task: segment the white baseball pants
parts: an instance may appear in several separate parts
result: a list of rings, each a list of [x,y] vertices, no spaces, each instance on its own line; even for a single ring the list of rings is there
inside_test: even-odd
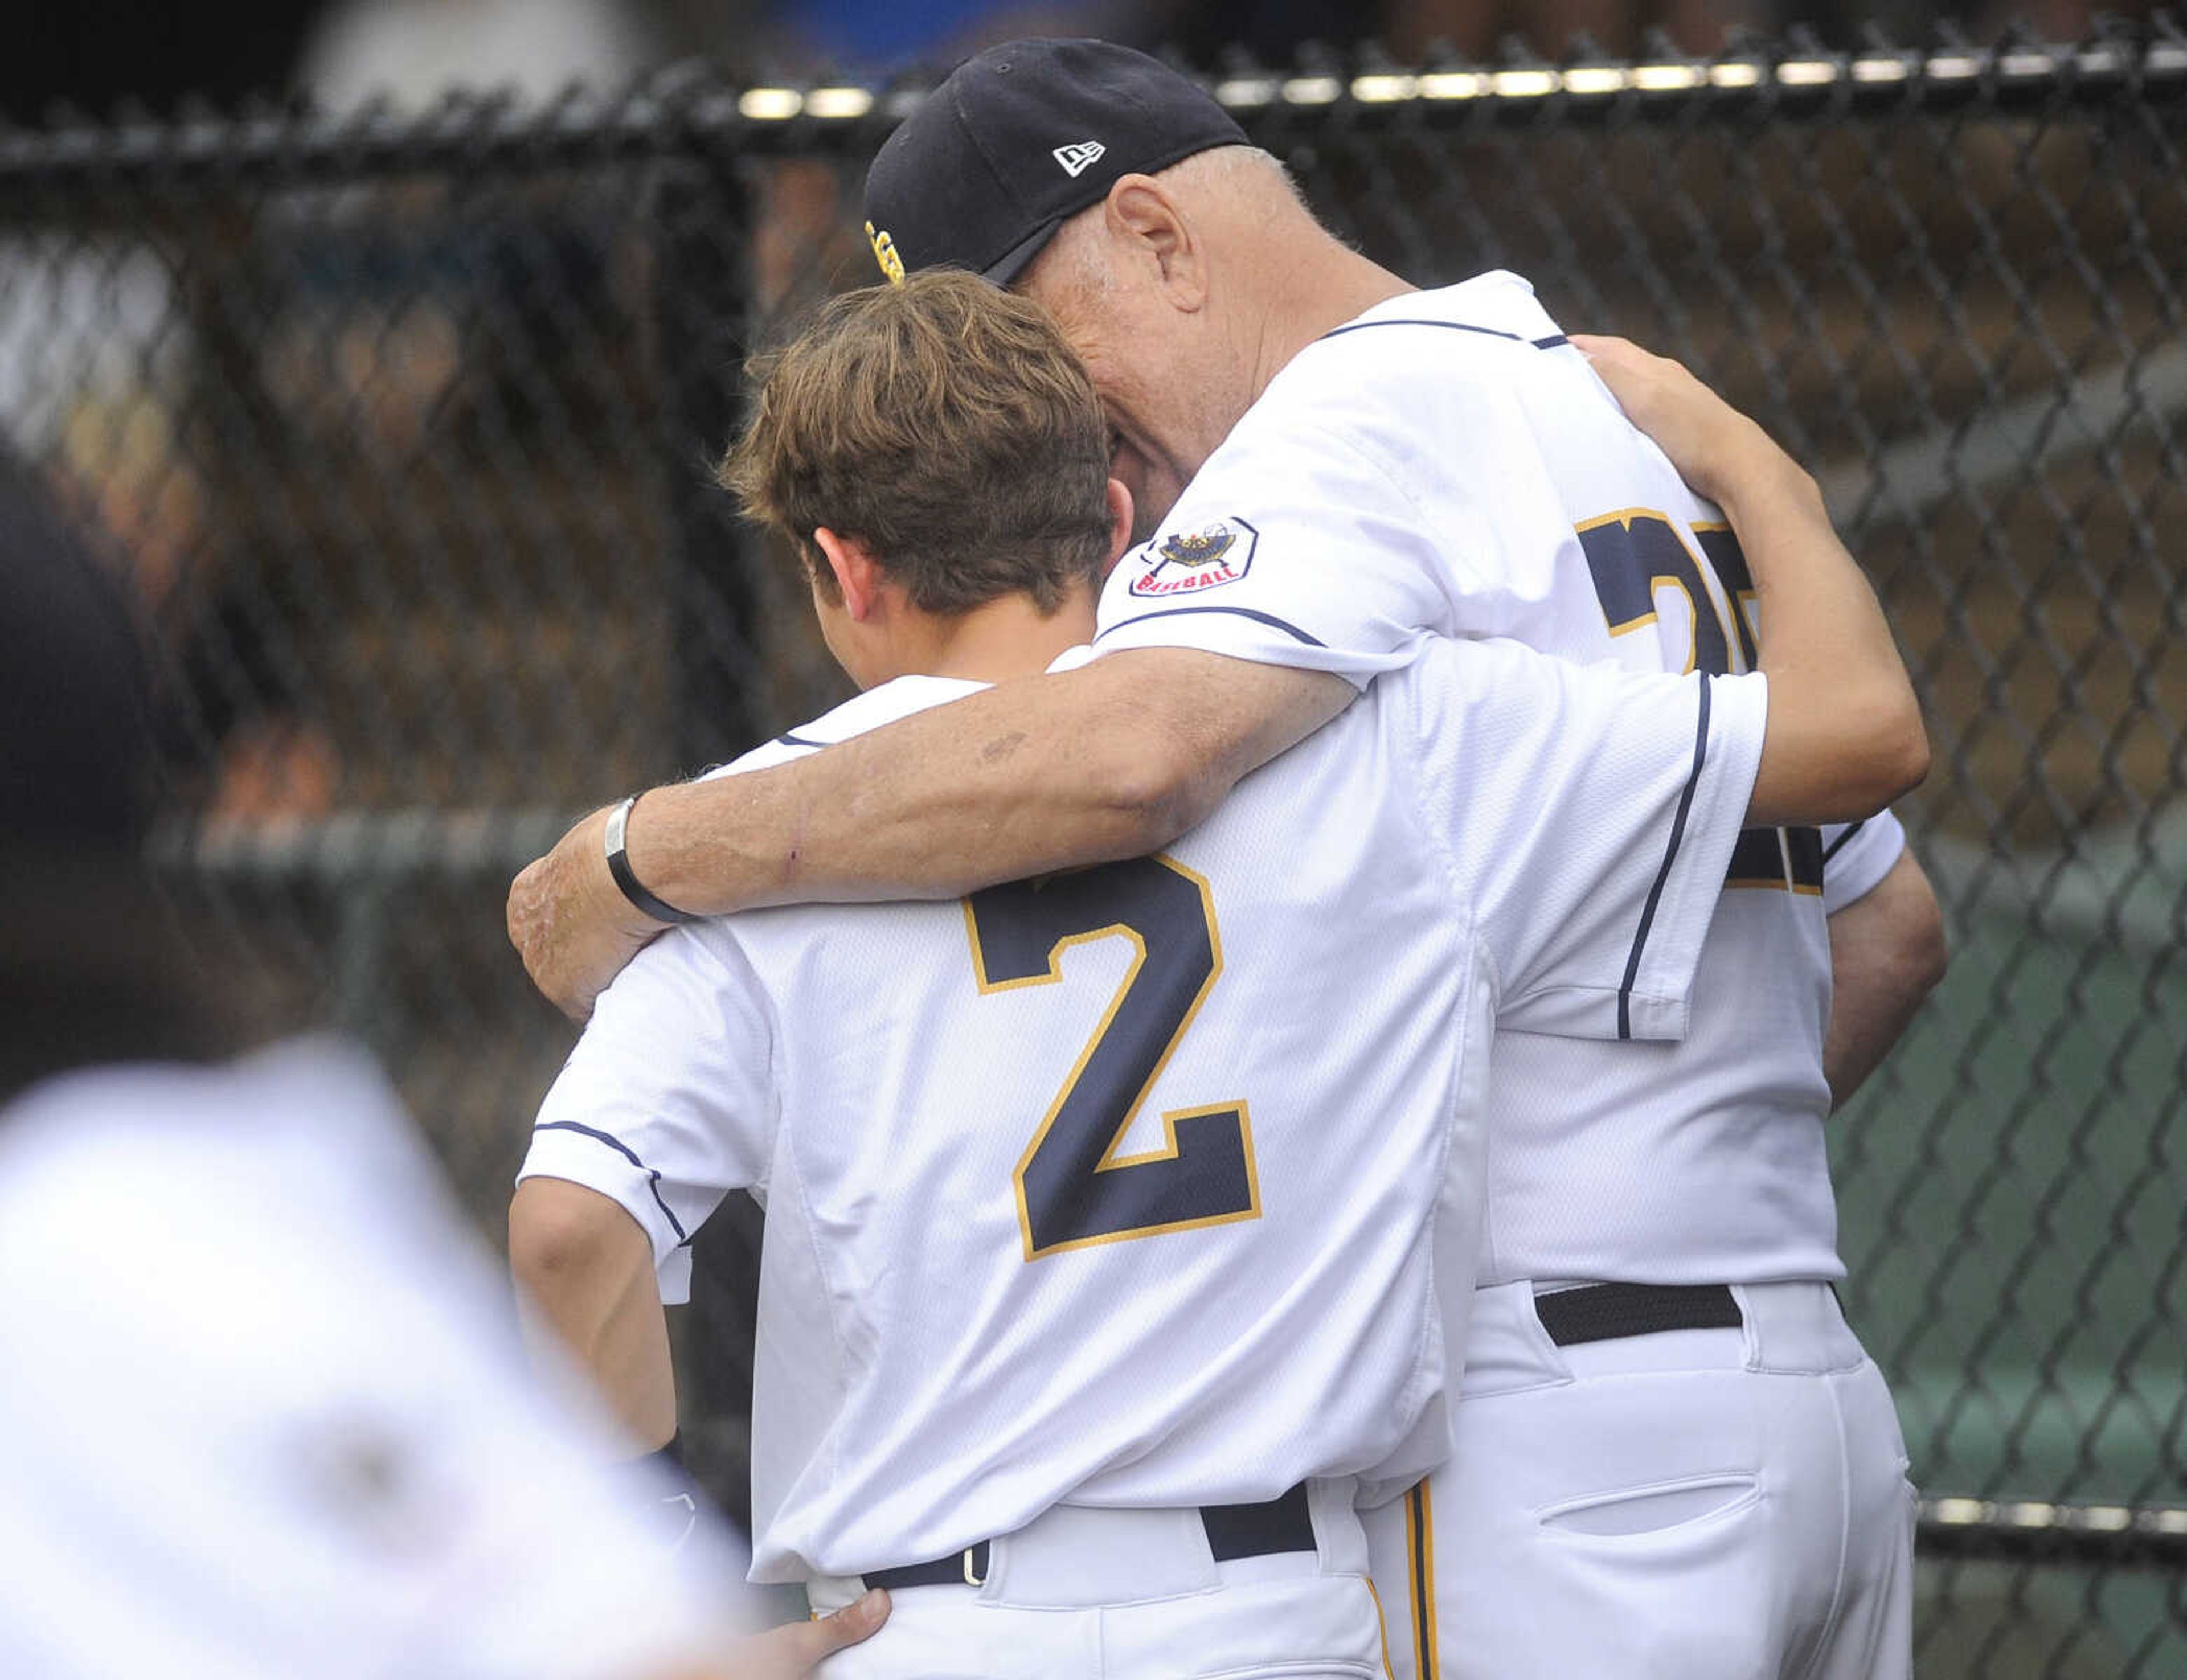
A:
[[[1532,1283],[1476,1291],[1450,1460],[1417,1490],[1365,1514],[1397,1680],[1503,1680],[1585,1676],[1624,1680],[1903,1680],[1909,1674],[1914,1496],[1897,1418],[1885,1384],[1822,1283],[1734,1286],[1742,1328],[1674,1330],[1556,1346],[1535,1313]]]
[[[894,1590],[891,1620],[869,1641],[833,1655],[817,1671],[823,1680],[1244,1680],[1266,1676],[1293,1680],[1377,1680],[1386,1673],[1380,1613],[1366,1576],[1367,1546],[1347,1479],[1308,1484],[1318,1549],[1215,1561],[1197,1512],[1056,1507],[1018,1533],[993,1541],[983,1586],[923,1586]],[[854,1599],[863,1585],[855,1578],[816,1577],[807,1587],[815,1611],[829,1612]]]

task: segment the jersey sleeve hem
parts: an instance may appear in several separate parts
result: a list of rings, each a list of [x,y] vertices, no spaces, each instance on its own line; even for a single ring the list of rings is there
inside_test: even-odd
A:
[[[688,1235],[660,1194],[660,1175],[612,1133],[573,1121],[549,1121],[537,1126],[517,1182],[538,1177],[560,1179],[594,1191],[619,1205],[638,1223],[651,1242],[664,1304],[677,1305],[688,1300],[689,1279]]]
[[[1130,649],[1175,648],[1226,655],[1258,664],[1335,672],[1363,692],[1375,672],[1363,669],[1359,655],[1333,649],[1307,631],[1277,615],[1251,608],[1212,604],[1186,607],[1157,608],[1099,631],[1091,645],[1094,658]],[[1379,668],[1395,668],[1408,662],[1408,656],[1391,655],[1375,663]]]
[[[1650,1040],[1677,1039],[1686,1032],[1691,988],[1703,947],[1723,892],[1734,846],[1745,825],[1765,736],[1768,700],[1766,676],[1759,673],[1702,679],[1695,767],[1690,801],[1668,841],[1661,886],[1644,924],[1639,933],[1620,1004],[1619,1037]]]
[[[1868,896],[1890,872],[1907,848],[1903,828],[1888,809],[1871,818],[1824,831],[1824,908],[1833,914]]]

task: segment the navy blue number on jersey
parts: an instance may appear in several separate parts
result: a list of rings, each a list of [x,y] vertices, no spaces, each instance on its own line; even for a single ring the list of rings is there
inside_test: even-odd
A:
[[[1075,945],[1110,939],[1128,940],[1136,952],[1123,980],[1015,1168],[1017,1200],[1026,1260],[1080,1246],[1257,1217],[1260,1209],[1247,1105],[1242,1099],[1164,1112],[1165,1147],[1128,1157],[1119,1153],[1125,1134],[1222,971],[1220,941],[1206,882],[1170,858],[1152,857],[986,890],[964,901],[975,975],[982,993],[1060,982],[1063,952]]]
[[[1673,588],[1684,597],[1691,632],[1683,670],[1718,675],[1753,669],[1757,649],[1747,607],[1755,590],[1747,564],[1731,530],[1722,525],[1691,526],[1730,611],[1727,624],[1703,576],[1701,563],[1667,516],[1653,510],[1628,509],[1582,525],[1577,530],[1611,636],[1620,636],[1659,623],[1658,597]],[[1727,886],[1821,893],[1824,874],[1820,831],[1811,828],[1745,829],[1734,845],[1727,874]]]

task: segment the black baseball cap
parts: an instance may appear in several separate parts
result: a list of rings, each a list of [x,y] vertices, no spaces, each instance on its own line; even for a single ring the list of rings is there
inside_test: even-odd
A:
[[[1098,40],[1035,38],[989,48],[960,65],[890,137],[869,171],[864,194],[868,230],[884,273],[894,280],[908,271],[945,265],[970,269],[1005,285],[1036,256],[1065,219],[1102,199],[1114,183],[1127,174],[1155,172],[1206,149],[1247,142],[1238,123],[1200,86],[1142,53]]]

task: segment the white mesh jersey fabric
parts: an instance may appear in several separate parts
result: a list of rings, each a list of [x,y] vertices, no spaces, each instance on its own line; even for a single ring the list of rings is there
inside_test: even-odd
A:
[[[0,1115],[0,1342],[8,1377],[0,1386],[0,1672],[11,1676],[421,1677],[421,1680],[604,1679],[694,1663],[726,1651],[743,1547],[704,1524],[670,1562],[649,1490],[612,1462],[630,1452],[571,1372],[555,1392],[518,1343],[507,1294],[376,1070],[357,1052],[306,1040],[216,1068],[135,1065],[61,1076],[31,1090]]]

